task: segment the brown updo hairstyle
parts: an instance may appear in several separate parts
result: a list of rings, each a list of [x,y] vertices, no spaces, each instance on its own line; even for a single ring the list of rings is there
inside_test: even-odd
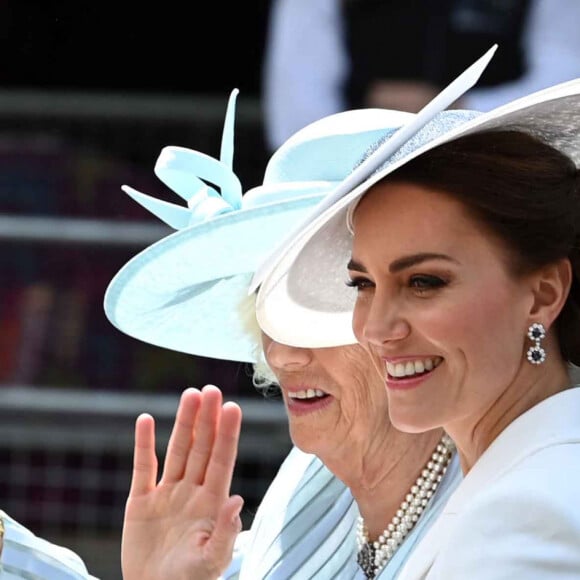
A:
[[[578,169],[570,158],[538,138],[518,130],[493,130],[466,136],[438,147],[411,161],[387,177],[387,181],[408,181],[447,192],[465,204],[474,217],[502,240],[508,249],[511,265],[515,274],[523,274],[563,258],[570,258],[574,275],[571,290],[565,305],[556,322],[556,329],[562,356],[568,362],[580,366],[580,179]]]

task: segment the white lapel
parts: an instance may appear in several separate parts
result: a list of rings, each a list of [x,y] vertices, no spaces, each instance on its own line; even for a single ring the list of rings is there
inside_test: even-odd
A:
[[[496,439],[484,453],[465,477],[448,501],[441,514],[413,552],[397,580],[421,580],[426,578],[439,553],[447,543],[447,539],[453,530],[457,516],[480,490],[488,488],[496,479],[528,456],[542,448],[561,443],[580,440],[580,388],[572,388],[551,397],[532,408],[512,422]]]

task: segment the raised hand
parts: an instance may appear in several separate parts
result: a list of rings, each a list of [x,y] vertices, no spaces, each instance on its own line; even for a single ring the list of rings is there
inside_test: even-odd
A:
[[[182,394],[168,446],[162,477],[157,484],[158,461],[155,450],[155,428],[153,416],[141,414],[136,421],[133,476],[125,511],[122,544],[122,567],[124,580],[215,580],[225,569],[231,560],[235,538],[241,529],[240,512],[244,503],[240,496],[230,496],[230,487],[236,458],[241,422],[241,408],[233,402],[222,403],[222,392],[215,386],[208,385],[201,390],[187,389]]]

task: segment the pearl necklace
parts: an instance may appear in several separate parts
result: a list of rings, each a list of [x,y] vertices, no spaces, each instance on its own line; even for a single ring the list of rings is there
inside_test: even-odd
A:
[[[375,542],[370,542],[367,529],[362,516],[358,517],[357,532],[357,562],[364,572],[367,579],[374,579],[384,567],[413,528],[434,494],[446,471],[456,446],[448,435],[444,434],[429,460],[402,503],[391,521]]]

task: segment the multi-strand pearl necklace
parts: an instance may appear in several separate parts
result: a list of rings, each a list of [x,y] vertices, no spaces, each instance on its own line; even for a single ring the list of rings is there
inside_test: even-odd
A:
[[[357,562],[369,580],[375,578],[384,567],[413,528],[435,492],[446,471],[456,446],[448,435],[444,434],[429,460],[407,495],[389,524],[374,543],[369,540],[368,531],[362,517],[358,517],[357,534]]]

